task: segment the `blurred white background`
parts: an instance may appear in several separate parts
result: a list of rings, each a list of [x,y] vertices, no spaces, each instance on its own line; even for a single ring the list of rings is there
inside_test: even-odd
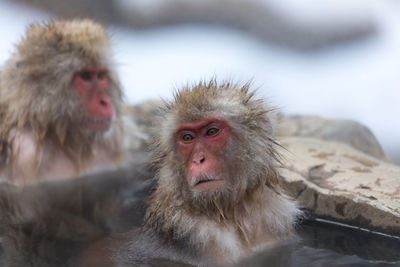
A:
[[[331,118],[345,118],[357,120],[370,128],[377,137],[388,156],[396,162],[400,163],[400,68],[400,3],[394,0],[358,1],[313,1],[276,0],[265,1],[274,12],[291,23],[322,30],[329,22],[339,29],[346,29],[347,25],[368,24],[375,25],[374,33],[368,37],[323,48],[306,50],[294,49],[267,42],[242,31],[200,24],[167,26],[159,28],[144,30],[116,24],[108,26],[112,39],[121,79],[128,103],[139,103],[148,99],[169,98],[174,90],[181,85],[216,76],[218,80],[231,79],[238,81],[253,80],[254,88],[259,88],[258,94],[268,98],[271,103],[286,114],[311,114]],[[14,49],[13,45],[19,41],[28,24],[57,17],[42,10],[8,1],[0,1],[0,23],[1,27],[0,64],[4,63]],[[152,5],[161,1],[122,1],[117,1],[122,9],[133,3],[146,6],[151,11]]]

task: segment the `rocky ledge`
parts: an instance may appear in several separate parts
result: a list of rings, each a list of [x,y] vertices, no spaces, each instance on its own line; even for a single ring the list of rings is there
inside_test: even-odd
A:
[[[346,144],[307,137],[281,137],[281,143],[285,149],[282,149],[285,167],[281,171],[282,183],[290,195],[296,199],[301,207],[317,217],[343,222],[351,225],[392,235],[400,236],[400,167],[366,154]]]

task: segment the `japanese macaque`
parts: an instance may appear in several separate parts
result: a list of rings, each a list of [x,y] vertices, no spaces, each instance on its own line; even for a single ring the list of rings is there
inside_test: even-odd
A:
[[[149,204],[142,229],[132,231],[130,241],[117,245],[113,244],[114,255],[113,259],[122,266],[131,266],[142,263],[149,258],[173,260],[203,266],[211,266],[231,264],[244,257],[292,236],[293,228],[300,213],[295,204],[281,190],[278,183],[279,156],[276,149],[278,145],[274,138],[270,116],[272,110],[264,105],[263,100],[254,98],[254,93],[249,91],[249,85],[239,86],[228,83],[219,85],[214,81],[207,84],[201,83],[191,88],[185,88],[176,94],[174,102],[166,104],[165,113],[162,117],[156,144],[154,162],[159,167],[156,177],[157,185],[148,202]]]
[[[4,177],[9,177],[14,183],[27,183],[34,182],[40,178],[53,180],[70,177],[74,177],[115,167],[123,160],[121,145],[123,132],[120,108],[122,96],[119,79],[115,71],[112,59],[109,39],[104,28],[91,20],[78,20],[62,21],[31,25],[27,31],[26,35],[16,47],[16,51],[6,63],[0,74],[0,141],[1,165]]]

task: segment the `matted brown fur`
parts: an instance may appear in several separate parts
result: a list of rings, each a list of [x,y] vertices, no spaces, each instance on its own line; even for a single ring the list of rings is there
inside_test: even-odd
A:
[[[116,115],[117,119],[120,115],[119,109],[122,96],[119,80],[113,69],[109,39],[105,30],[100,24],[88,19],[78,20],[61,21],[30,25],[23,39],[16,46],[16,50],[6,63],[0,74],[0,148],[2,160],[2,166],[9,166],[12,159],[12,144],[16,133],[27,130],[32,133],[36,140],[38,152],[42,148],[44,140],[54,142],[79,166],[80,159],[90,157],[94,143],[100,136],[82,126],[85,122],[83,116],[84,112],[76,91],[72,90],[71,83],[74,72],[88,66],[100,66],[107,67],[109,71],[111,88],[111,99],[116,109]],[[38,165],[40,165],[40,158],[38,154]]]
[[[181,253],[176,259],[190,255],[194,257],[191,263],[204,265],[234,261],[266,243],[286,238],[292,234],[292,230],[299,212],[293,201],[286,197],[277,184],[278,177],[279,157],[270,116],[272,109],[267,106],[262,99],[255,98],[254,93],[249,90],[249,83],[241,86],[227,82],[222,84],[212,81],[207,83],[202,82],[192,87],[188,86],[177,92],[172,102],[167,102],[161,115],[159,131],[154,149],[154,163],[158,169],[156,190],[151,196],[145,220],[144,232],[157,235],[165,245],[174,248]],[[223,117],[232,127],[232,135],[223,153],[223,177],[227,185],[222,191],[194,194],[188,186],[186,165],[175,150],[174,131],[180,123],[197,121],[209,117]],[[131,253],[135,253],[135,246],[132,242]]]

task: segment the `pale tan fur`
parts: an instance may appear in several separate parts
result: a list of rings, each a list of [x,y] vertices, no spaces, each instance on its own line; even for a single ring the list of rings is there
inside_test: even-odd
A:
[[[120,116],[120,110],[122,95],[120,84],[112,59],[109,39],[105,30],[101,25],[89,19],[62,21],[31,25],[0,73],[0,138],[1,168],[4,174],[14,181],[23,182],[32,182],[40,178],[64,178],[83,174],[105,168],[112,163],[117,163],[121,156],[119,143],[124,133],[123,127]],[[111,129],[106,133],[96,133],[84,127],[84,108],[79,100],[76,90],[72,89],[71,83],[74,73],[83,68],[93,66],[104,67],[108,69],[110,77],[110,96],[115,108],[115,115]]]

